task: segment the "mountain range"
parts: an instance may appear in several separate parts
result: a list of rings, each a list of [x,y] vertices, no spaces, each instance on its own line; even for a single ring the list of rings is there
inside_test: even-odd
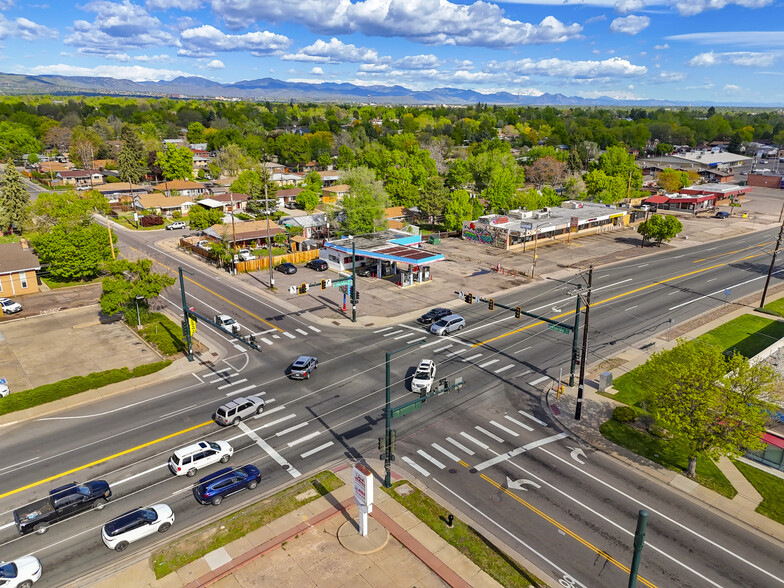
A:
[[[288,82],[270,78],[247,80],[229,84],[218,83],[198,76],[181,76],[170,80],[138,82],[107,77],[8,74],[0,73],[0,93],[13,95],[32,94],[73,95],[89,95],[168,96],[188,98],[218,98],[281,101],[347,102],[419,105],[460,105],[482,103],[505,105],[564,106],[682,106],[691,105],[681,102],[658,100],[619,100],[609,97],[589,98],[546,93],[541,94],[500,92],[488,94],[462,89],[445,87],[416,91],[398,85],[390,86],[380,85],[360,86],[349,83],[316,83]]]

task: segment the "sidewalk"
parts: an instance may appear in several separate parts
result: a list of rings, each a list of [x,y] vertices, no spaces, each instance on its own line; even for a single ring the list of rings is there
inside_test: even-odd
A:
[[[307,588],[312,587],[434,588],[448,586],[459,588],[497,588],[499,584],[383,491],[377,486],[369,533],[366,538],[360,537],[357,528],[358,512],[353,499],[352,466],[346,465],[332,471],[346,483],[341,488],[207,555],[158,580],[151,567],[149,553],[139,553],[135,562],[107,576],[104,571],[69,585],[102,588],[129,586],[144,588],[193,588],[212,585],[241,588],[268,586]]]

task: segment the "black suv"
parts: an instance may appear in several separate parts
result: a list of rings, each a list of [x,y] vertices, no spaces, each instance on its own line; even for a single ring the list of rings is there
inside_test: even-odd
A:
[[[428,325],[442,318],[451,314],[453,312],[449,309],[445,308],[434,308],[429,311],[421,316],[417,321],[421,324]]]
[[[205,504],[219,505],[226,496],[245,489],[256,489],[261,479],[261,472],[253,465],[246,465],[238,468],[226,468],[200,479],[198,485],[194,490],[194,494],[200,503]]]
[[[304,265],[308,268],[318,271],[326,271],[328,268],[328,263],[322,259],[314,259],[309,261]]]

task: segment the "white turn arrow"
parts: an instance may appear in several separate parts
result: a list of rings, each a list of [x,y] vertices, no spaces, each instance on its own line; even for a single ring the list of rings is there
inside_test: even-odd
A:
[[[527,491],[527,488],[523,487],[524,484],[533,486],[538,489],[542,487],[538,484],[528,479],[524,479],[512,480],[507,475],[506,482],[507,488],[517,490]]]
[[[571,457],[576,461],[581,464],[585,464],[586,463],[579,458],[586,458],[586,454],[584,452],[581,448],[572,448],[567,446],[567,449],[571,449]]]

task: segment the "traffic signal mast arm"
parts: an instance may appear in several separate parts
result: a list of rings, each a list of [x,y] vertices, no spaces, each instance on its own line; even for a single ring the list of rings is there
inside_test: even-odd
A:
[[[251,334],[246,338],[223,327],[212,320],[189,309],[187,312],[189,318],[195,318],[210,324],[217,329],[226,334],[257,351],[261,352],[262,350],[255,343],[255,336]]]
[[[555,325],[568,330],[570,332],[574,331],[574,326],[570,325],[542,316],[525,311],[520,307],[513,307],[499,303],[493,299],[485,297],[474,296],[473,294],[468,293],[460,297],[463,297],[466,303],[471,304],[478,302],[487,302],[489,310],[493,310],[497,307],[509,310],[514,313],[516,318],[520,318],[518,314],[523,315],[546,322],[550,324]]]

